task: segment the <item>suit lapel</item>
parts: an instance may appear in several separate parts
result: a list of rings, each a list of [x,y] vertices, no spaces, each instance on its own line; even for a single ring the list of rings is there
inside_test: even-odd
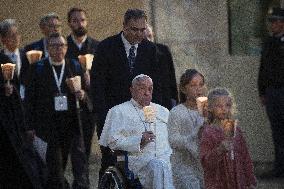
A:
[[[129,71],[130,68],[129,67],[127,56],[124,45],[121,38],[121,33],[119,33],[116,37],[117,43],[114,44],[117,44],[117,48],[114,49],[117,49],[117,52],[119,59],[117,62],[121,62],[124,67]]]

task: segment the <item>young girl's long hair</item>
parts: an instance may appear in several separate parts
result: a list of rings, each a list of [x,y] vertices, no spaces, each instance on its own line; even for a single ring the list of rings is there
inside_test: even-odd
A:
[[[182,92],[182,88],[183,90],[187,84],[192,80],[194,76],[198,74],[203,78],[203,82],[205,83],[205,79],[203,75],[195,69],[187,69],[182,75],[180,79],[179,90],[179,102],[180,104],[185,102],[186,100],[186,95]]]
[[[211,89],[208,95],[208,122],[209,124],[213,122],[214,121],[214,117],[212,111],[213,107],[214,109],[216,99],[219,97],[224,96],[228,96],[230,99],[232,104],[232,108],[230,113],[229,118],[231,118],[235,117],[236,113],[236,105],[234,99],[232,95],[228,90],[224,88],[218,88]]]

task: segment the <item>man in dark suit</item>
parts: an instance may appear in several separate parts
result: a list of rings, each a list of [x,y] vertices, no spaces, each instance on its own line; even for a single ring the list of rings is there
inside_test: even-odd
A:
[[[161,77],[160,82],[161,80],[162,99],[161,105],[165,106],[166,108],[170,109],[175,106],[178,101],[178,94],[176,80],[175,70],[172,55],[168,46],[159,43],[155,43],[157,52],[157,59],[158,59]],[[154,42],[154,33],[152,27],[149,25],[147,25],[147,29],[145,31],[145,38],[152,42]]]
[[[55,13],[50,13],[48,14],[43,16],[40,21],[39,26],[41,31],[44,36],[43,38],[30,44],[29,44],[24,48],[26,52],[32,50],[39,50],[43,52],[42,57],[43,58],[48,57],[47,44],[46,38],[51,34],[54,33],[61,33],[61,22],[58,15]]]
[[[87,35],[87,16],[85,10],[78,8],[71,8],[68,13],[68,24],[71,30],[71,34],[67,38],[68,49],[67,51],[66,58],[78,60],[79,55],[91,54],[95,55],[96,48],[99,42]],[[72,145],[71,153],[71,157],[73,176],[74,177],[73,188],[89,188],[89,183],[88,162],[83,162],[80,156],[82,147],[80,146]],[[92,103],[90,98],[88,98],[88,106],[83,106],[81,114],[82,116],[83,132],[83,136],[75,135],[78,137],[82,137],[84,141],[87,159],[88,160],[90,155],[91,149],[92,139],[95,127],[94,117],[92,111]],[[85,86],[88,97],[89,97],[90,79],[89,70],[84,70],[84,79],[86,86]]]
[[[49,57],[41,60],[31,66],[30,79],[26,95],[28,117],[28,121],[30,124],[30,130],[35,130],[36,135],[42,139],[47,143],[46,161],[48,170],[47,189],[60,189],[69,188],[64,177],[64,172],[66,165],[70,148],[75,135],[80,132],[76,110],[76,98],[80,100],[81,104],[85,102],[85,93],[83,89],[75,93],[67,86],[66,79],[78,75],[82,77],[82,71],[78,62],[72,61],[65,58],[65,56],[67,49],[67,44],[64,38],[59,33],[53,33],[47,39],[47,45]]]
[[[274,8],[272,14],[269,15],[268,19],[271,23],[270,27],[272,35],[268,37],[263,46],[261,57],[260,69],[259,70],[258,84],[259,96],[262,104],[265,105],[266,110],[271,126],[275,152],[275,156],[274,167],[273,172],[263,174],[262,176],[284,177],[284,110],[284,45],[284,9],[278,8]]]
[[[25,88],[27,84],[27,77],[29,66],[29,64],[26,56],[24,50],[19,48],[20,44],[21,36],[18,31],[16,20],[12,19],[6,19],[0,23],[0,31],[1,41],[4,47],[5,48],[0,51],[4,54],[9,58],[8,62],[16,64],[14,76],[12,83],[16,90],[17,91],[14,91],[19,93],[21,97],[21,99],[24,99]]]
[[[91,89],[93,100],[95,113],[98,115],[97,130],[98,138],[100,136],[108,110],[114,106],[131,99],[131,95],[129,89],[130,88],[132,79],[137,75],[141,74],[145,74],[151,77],[154,83],[157,83],[154,88],[153,101],[160,104],[160,99],[159,75],[156,57],[156,49],[154,44],[144,39],[144,30],[146,29],[147,17],[144,11],[137,9],[128,9],[124,16],[123,31],[116,35],[107,38],[99,44],[93,64],[91,72]],[[101,148],[102,154],[102,168],[100,171],[100,176],[105,168],[112,163],[111,156],[108,155],[108,150]]]
[[[12,85],[5,81],[2,73],[2,69],[0,66],[0,138],[0,188],[16,188],[23,189],[27,188],[42,189],[44,185],[44,166],[40,158],[33,148],[30,141],[26,137],[26,132],[27,126],[25,120],[21,97],[17,92],[15,84],[19,80],[15,79],[11,81]],[[10,58],[2,52],[0,52],[0,64],[3,64],[11,62]]]

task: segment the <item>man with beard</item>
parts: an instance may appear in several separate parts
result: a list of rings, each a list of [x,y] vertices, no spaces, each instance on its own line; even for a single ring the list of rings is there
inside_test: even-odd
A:
[[[71,154],[71,159],[73,170],[74,181],[73,184],[73,188],[89,188],[88,160],[90,155],[91,149],[92,139],[95,127],[94,117],[92,113],[92,104],[89,97],[88,100],[88,106],[83,106],[82,109],[81,114],[83,126],[83,136],[76,135],[77,139],[74,139],[74,145],[72,145]],[[83,9],[77,8],[71,8],[68,13],[68,24],[71,30],[71,34],[67,38],[68,49],[66,55],[69,59],[73,59],[78,60],[78,55],[93,54],[94,56],[99,41],[94,40],[94,39],[87,35],[87,20],[86,13]],[[88,93],[90,82],[90,78],[89,71],[85,70],[84,76],[86,92]],[[81,158],[82,154],[80,143],[75,141],[79,141],[79,137],[83,137],[84,141],[85,154],[86,158]],[[87,158],[87,161],[83,160]]]
[[[39,50],[43,52],[42,58],[48,57],[47,44],[47,38],[50,34],[55,33],[61,33],[61,22],[58,15],[57,14],[52,12],[45,15],[40,19],[40,24],[39,22],[40,29],[44,37],[39,40],[27,45],[25,48],[25,51],[35,50]]]

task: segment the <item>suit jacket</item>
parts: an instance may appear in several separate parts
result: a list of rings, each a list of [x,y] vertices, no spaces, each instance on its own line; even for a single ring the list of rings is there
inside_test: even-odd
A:
[[[68,49],[66,55],[67,58],[72,59],[78,59],[79,54],[80,55],[91,54],[95,54],[97,47],[99,42],[96,40],[88,36],[83,44],[81,49],[79,49],[72,39],[71,35],[70,34],[67,38]]]
[[[39,50],[43,52],[42,57],[43,58],[47,57],[46,56],[44,46],[44,38],[41,39],[30,44],[26,45],[24,49],[25,49],[25,52],[32,50]]]
[[[97,114],[99,123],[98,130],[98,136],[100,135],[105,119],[107,113],[110,108],[131,99],[130,88],[132,79],[139,74],[145,74],[151,77],[154,83],[153,102],[160,103],[159,94],[160,96],[159,78],[158,65],[156,57],[156,50],[155,45],[151,42],[144,40],[139,44],[134,67],[131,73],[124,45],[121,38],[121,33],[120,33],[102,41],[98,46],[96,57],[94,60],[91,72],[91,90],[94,106],[94,110]]]
[[[96,40],[88,36],[87,37],[80,50],[73,40],[70,34],[67,38],[68,49],[67,50],[66,57],[69,59],[73,59],[78,60],[78,56],[80,55],[91,54],[95,54],[97,47],[99,42]],[[84,111],[91,112],[92,112],[93,106],[91,101],[89,87],[86,86],[86,91],[88,96],[87,99],[88,106],[85,106]]]
[[[173,62],[172,55],[168,46],[162,44],[156,43],[157,53],[157,57],[159,65],[161,77],[160,79],[161,85],[162,100],[161,105],[162,105],[170,110],[173,106],[173,100],[177,102],[178,100],[178,94],[176,80],[174,64]]]
[[[282,37],[268,37],[268,39],[264,42],[261,57],[261,61],[259,70],[258,83],[259,96],[265,96],[266,90],[267,88],[272,87],[278,88],[283,87],[284,87],[284,63],[283,65],[284,57],[284,36],[280,36]]]
[[[78,62],[66,60],[66,63],[62,82],[61,87],[61,93],[67,96],[68,104],[68,111],[55,111],[54,102],[54,97],[58,95],[58,89],[54,77],[53,71],[48,58],[46,58],[32,65],[31,64],[30,78],[30,82],[26,91],[26,97],[25,99],[27,107],[27,117],[29,124],[29,129],[34,129],[39,137],[49,142],[60,137],[59,135],[66,127],[68,130],[68,132],[73,132],[78,122],[76,118],[76,100],[74,94],[72,94],[65,82],[66,78],[72,77],[79,74],[82,78],[82,71]]]

